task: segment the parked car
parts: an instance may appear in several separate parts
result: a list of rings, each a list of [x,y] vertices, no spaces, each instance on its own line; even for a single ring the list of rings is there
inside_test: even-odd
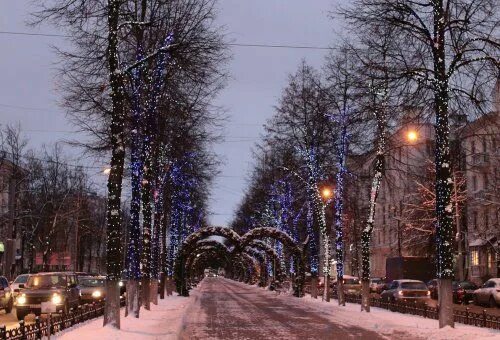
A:
[[[487,304],[491,307],[495,307],[500,306],[500,278],[492,278],[484,283],[482,287],[474,291],[474,302],[476,305]]]
[[[381,283],[377,284],[375,291],[377,294],[381,294],[383,291],[387,290],[392,282],[379,282]]]
[[[431,294],[424,282],[416,280],[394,280],[390,285],[387,290],[383,291],[381,295],[382,300],[387,302],[406,301],[420,301],[424,302],[428,300]]]
[[[0,276],[0,308],[5,310],[7,314],[11,312],[13,307],[14,299],[13,295],[13,291],[10,286],[8,281],[4,276]]]
[[[432,299],[438,299],[438,281],[437,279],[433,279],[429,281],[428,280],[427,285],[428,289],[430,292],[431,293],[430,296]]]
[[[376,292],[377,286],[384,281],[383,280],[382,278],[371,278],[370,281],[370,292]]]
[[[463,300],[463,303],[467,304],[474,300],[474,291],[478,289],[478,286],[472,282],[468,281],[462,281],[458,284],[464,289],[465,292]]]
[[[78,281],[80,292],[80,303],[91,303],[95,301],[99,301],[105,299],[105,277],[101,276],[78,276]]]
[[[21,284],[25,285],[29,277],[29,274],[20,274],[22,275],[18,275],[14,281],[10,285],[13,292],[13,296],[16,297],[20,291],[19,285]]]
[[[344,275],[343,279],[344,289],[344,293],[347,295],[360,295],[361,293],[361,283],[359,278],[357,277],[352,276],[348,275]]]
[[[67,313],[72,308],[78,307],[79,303],[79,289],[76,275],[71,272],[46,272],[44,273],[32,274],[25,285],[19,284],[22,290],[16,299],[16,312],[18,320],[23,320],[25,316],[31,313],[38,315],[50,312],[60,312]]]

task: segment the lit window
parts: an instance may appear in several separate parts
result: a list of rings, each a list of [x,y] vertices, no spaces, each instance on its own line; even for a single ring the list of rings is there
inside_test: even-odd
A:
[[[479,254],[478,250],[472,250],[471,253],[471,264],[474,266],[478,266],[479,264]]]
[[[488,268],[494,268],[496,263],[495,258],[495,252],[494,254],[493,250],[489,250],[487,254],[487,258]]]

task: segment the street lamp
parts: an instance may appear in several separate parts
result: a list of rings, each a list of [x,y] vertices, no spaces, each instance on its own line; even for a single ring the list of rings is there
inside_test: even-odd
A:
[[[332,198],[333,194],[333,190],[332,189],[328,187],[324,187],[321,191],[321,195],[324,200],[327,201],[331,198]]]
[[[411,142],[415,142],[418,138],[418,133],[414,130],[410,130],[407,132],[407,136],[406,136],[408,141]]]
[[[111,168],[105,168],[103,171],[103,172],[105,175],[109,175],[111,171]]]

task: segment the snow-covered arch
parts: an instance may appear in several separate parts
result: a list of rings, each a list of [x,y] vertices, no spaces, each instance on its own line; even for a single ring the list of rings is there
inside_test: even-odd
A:
[[[262,227],[256,228],[251,230],[242,236],[239,235],[231,229],[223,227],[207,227],[198,230],[187,237],[183,243],[177,257],[174,276],[177,284],[178,293],[183,296],[188,296],[189,294],[186,280],[188,275],[186,265],[189,258],[196,248],[203,247],[209,240],[204,240],[212,236],[218,236],[223,237],[231,243],[234,247],[232,251],[233,255],[241,254],[247,263],[247,269],[257,273],[255,260],[245,250],[245,248],[255,246],[265,251],[269,251],[267,247],[263,247],[263,242],[258,242],[261,238],[272,238],[281,242],[292,254],[296,262],[297,273],[294,284],[294,295],[302,298],[304,289],[305,273],[304,247],[307,241],[303,244],[297,244],[292,237],[284,232],[274,228]],[[247,270],[245,280],[250,280],[250,275]]]
[[[259,239],[268,238],[272,238],[282,243],[292,254],[296,263],[297,273],[294,284],[294,295],[301,298],[304,294],[305,274],[305,263],[304,248],[308,242],[308,238],[303,244],[297,244],[291,236],[284,232],[275,228],[265,227],[258,227],[251,230],[241,237],[241,247],[245,247]]]

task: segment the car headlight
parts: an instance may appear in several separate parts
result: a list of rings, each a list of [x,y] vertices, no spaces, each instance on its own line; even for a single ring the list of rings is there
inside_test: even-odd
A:
[[[27,295],[24,294],[20,295],[17,299],[17,304],[20,305],[25,304],[26,302],[26,296]]]
[[[62,298],[59,294],[55,293],[54,293],[51,300],[52,302],[52,303],[56,304],[60,304],[62,302]]]
[[[429,291],[427,291],[427,296],[430,296],[431,294],[431,292]]]
[[[122,281],[119,281],[119,287],[122,287],[124,284]]]
[[[403,295],[403,291],[398,291],[398,295],[402,296]]]
[[[101,292],[98,290],[92,292],[92,297],[97,298],[101,297],[102,293],[101,295]]]

